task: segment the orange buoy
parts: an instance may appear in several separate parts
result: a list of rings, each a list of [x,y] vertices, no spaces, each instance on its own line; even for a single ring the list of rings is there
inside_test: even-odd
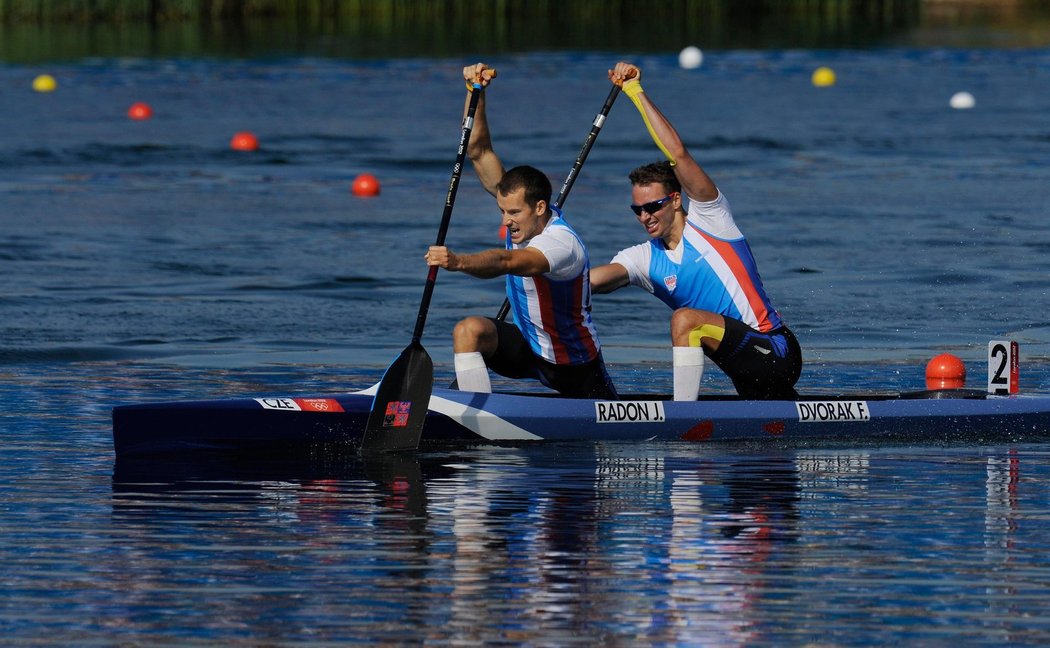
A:
[[[926,366],[926,386],[927,390],[950,389],[958,389],[965,386],[965,367],[961,359],[951,353],[943,353],[931,359]]]
[[[380,185],[378,179],[373,175],[368,173],[364,173],[357,176],[352,183],[352,191],[353,195],[361,197],[372,197],[377,196],[380,192]]]
[[[140,102],[136,102],[129,107],[128,112],[128,117],[133,120],[149,120],[152,116],[152,108],[146,103]]]
[[[232,138],[230,144],[232,149],[240,151],[253,151],[257,150],[259,145],[258,140],[255,135],[250,132],[244,131],[235,134]]]

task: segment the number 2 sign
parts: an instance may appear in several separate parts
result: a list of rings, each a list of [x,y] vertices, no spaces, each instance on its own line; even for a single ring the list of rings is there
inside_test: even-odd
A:
[[[1018,392],[1019,374],[1019,352],[1017,342],[1013,341],[994,340],[989,342],[988,349],[988,392],[994,394],[1013,394]]]

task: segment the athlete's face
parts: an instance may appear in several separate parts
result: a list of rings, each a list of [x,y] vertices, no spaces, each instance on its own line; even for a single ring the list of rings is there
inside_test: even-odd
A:
[[[497,192],[496,198],[502,217],[502,223],[507,229],[513,243],[519,244],[541,233],[548,222],[550,214],[546,202],[541,200],[536,203],[535,207],[529,206],[525,199],[525,189],[521,188],[506,195]]]
[[[637,213],[637,218],[651,238],[665,238],[673,228],[675,221],[675,215],[681,204],[681,195],[677,192],[668,192],[661,182],[632,186],[632,205]]]

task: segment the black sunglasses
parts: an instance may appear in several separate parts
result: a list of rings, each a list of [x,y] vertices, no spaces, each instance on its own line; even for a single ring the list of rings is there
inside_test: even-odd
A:
[[[640,205],[631,204],[630,209],[634,212],[636,216],[640,216],[643,211],[651,215],[654,214],[662,208],[665,203],[673,198],[674,193],[672,193],[663,198]]]

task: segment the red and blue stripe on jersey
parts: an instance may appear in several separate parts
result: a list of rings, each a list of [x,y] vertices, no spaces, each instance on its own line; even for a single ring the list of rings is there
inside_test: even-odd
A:
[[[680,245],[685,246],[680,264],[669,258],[660,239],[650,240],[652,246],[649,273],[655,295],[672,308],[685,307],[709,311],[737,319],[762,332],[768,332],[781,327],[783,323],[765,291],[751,250],[745,238],[721,239],[704,231],[691,222],[687,222]]]
[[[581,274],[573,279],[564,281],[553,280],[543,275],[528,277],[506,275],[507,293],[517,326],[529,343],[533,353],[554,364],[581,364],[593,360],[599,354],[600,344],[591,316],[591,296],[588,259]],[[547,227],[565,227],[579,242],[579,237],[563,219],[555,218]],[[508,240],[508,250],[512,246]]]

